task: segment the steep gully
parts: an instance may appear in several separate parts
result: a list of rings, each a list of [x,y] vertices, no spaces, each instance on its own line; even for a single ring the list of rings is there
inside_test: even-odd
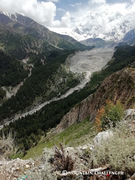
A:
[[[39,105],[36,106],[31,110],[21,114],[15,114],[14,118],[9,121],[4,123],[4,125],[8,125],[8,124],[28,115],[31,115],[38,111],[48,104],[52,103],[51,102],[60,100],[65,98],[74,92],[74,91],[82,89],[88,81],[89,81],[92,74],[94,72],[101,70],[107,63],[112,57],[113,53],[114,53],[114,49],[110,48],[101,48],[97,49],[97,48],[90,51],[84,51],[78,52],[73,56],[69,56],[66,61],[66,62],[70,69],[73,73],[82,73],[84,74],[84,78],[76,87],[72,88],[66,92],[66,93],[59,97],[56,97]],[[3,128],[3,124],[0,128],[1,129]]]

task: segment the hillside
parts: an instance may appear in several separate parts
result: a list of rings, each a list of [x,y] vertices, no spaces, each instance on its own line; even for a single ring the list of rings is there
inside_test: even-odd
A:
[[[28,103],[32,103],[37,96],[47,96],[43,92],[44,90],[39,84],[47,78],[46,75],[48,76],[52,73],[56,73],[57,70],[62,62],[62,61],[58,59],[63,58],[63,64],[66,57],[70,54],[74,53],[74,51],[82,50],[87,49],[91,49],[91,47],[87,47],[78,42],[72,38],[68,40],[55,33],[50,31],[45,27],[39,24],[33,20],[27,17],[23,16],[19,14],[12,14],[8,13],[0,12],[0,34],[1,68],[1,72],[2,76],[0,81],[1,103],[5,102],[5,92],[7,100],[11,96],[15,95],[20,88],[24,84],[24,90],[23,88],[20,97],[26,95],[28,90],[28,86],[33,86],[30,94],[34,94],[34,96]],[[73,77],[73,74],[67,73],[67,79],[72,79],[73,81],[71,86],[73,86],[79,82],[79,80]],[[47,67],[44,68],[44,65],[48,64],[52,60],[56,61],[54,62]],[[50,97],[54,96],[54,92],[51,92],[53,90],[50,90]],[[26,76],[28,81],[27,85],[25,86],[24,80],[26,80]],[[66,91],[69,82],[65,86],[63,91]],[[35,77],[35,73],[39,73],[39,77]],[[34,89],[39,92],[36,96]],[[23,105],[25,109],[29,104],[25,103],[28,105]],[[46,74],[46,70],[51,72]],[[21,111],[24,108],[21,106]],[[47,90],[50,87],[46,87]],[[29,75],[27,74],[29,70]],[[58,60],[59,62],[55,62]],[[28,96],[24,98],[28,98]]]
[[[23,81],[23,79],[27,77],[28,73],[29,72],[25,69],[24,68],[22,64],[17,60],[13,57],[4,53],[3,51],[0,51],[0,86],[10,86],[10,85],[14,86],[18,84],[22,81]]]
[[[7,54],[1,50],[0,51],[0,104],[4,102],[6,98],[7,94],[5,86],[6,87],[13,87],[17,85],[23,81],[28,75],[29,71],[29,68],[26,67],[15,58],[14,57]]]
[[[54,101],[47,105],[39,111],[32,115],[27,116],[15,122],[10,123],[10,125],[4,127],[3,131],[7,134],[11,131],[16,134],[15,141],[18,145],[20,151],[25,150],[24,153],[26,153],[26,150],[37,144],[41,137],[47,133],[49,129],[54,127],[60,123],[60,120],[63,124],[62,127],[67,127],[76,121],[81,121],[90,116],[92,120],[96,115],[96,111],[105,103],[105,100],[109,98],[114,101],[114,102],[120,98],[119,92],[120,94],[123,86],[125,91],[130,87],[130,83],[125,83],[125,79],[123,82],[123,78],[127,78],[131,81],[131,93],[127,94],[127,96],[122,97],[127,99],[119,99],[126,102],[128,97],[130,102],[130,98],[132,98],[134,91],[134,86],[132,86],[134,83],[133,78],[130,78],[130,73],[134,75],[134,69],[127,69],[128,74],[124,74],[125,70],[122,70],[125,67],[130,66],[134,67],[134,63],[135,59],[134,54],[134,47],[127,46],[125,47],[118,47],[115,53],[113,58],[103,70],[93,74],[90,81],[86,85],[82,90],[73,93],[67,97],[58,101]],[[1,113],[1,117],[5,115],[4,110],[12,107],[8,103],[0,108]],[[115,84],[117,84],[117,77],[115,80],[114,78],[119,76],[121,72],[123,76],[120,76],[120,81],[118,84],[119,86],[121,81],[121,89],[118,88],[115,90]],[[117,73],[110,77],[108,76],[115,72]],[[110,90],[112,96],[108,96]],[[118,93],[119,94],[115,97],[114,93]],[[131,107],[132,103],[130,104],[129,102],[128,107]],[[107,77],[109,78],[103,82],[103,81]],[[116,83],[112,84],[112,80]],[[101,85],[102,81],[104,85]],[[107,88],[106,84],[108,85],[108,90]],[[62,118],[65,119],[63,122]],[[117,72],[118,70],[122,71],[118,72]],[[8,115],[6,112],[6,117]],[[64,114],[66,116],[63,118]],[[16,105],[14,104],[13,108]],[[114,89],[115,91],[111,91]],[[93,94],[95,95],[90,95]],[[75,116],[74,114],[75,111]]]
[[[48,30],[48,29],[29,18],[21,15],[19,14],[10,14],[10,16],[5,15],[1,11],[0,16],[0,44],[1,48],[5,50],[6,52],[11,54],[15,57],[19,59],[22,59],[33,54],[37,57],[40,56],[45,57],[48,52],[55,50],[63,49],[70,50],[77,49],[75,50],[81,49],[85,49],[86,47],[80,43],[76,41],[71,38],[69,41],[64,39],[64,38],[57,34]]]
[[[72,127],[68,128],[62,133],[51,138],[48,142],[49,145],[55,140],[57,144],[60,139],[66,145],[67,142],[70,147],[66,147],[61,145],[54,148],[43,148],[41,144],[33,148],[29,153],[29,157],[34,158],[32,159],[23,160],[18,158],[13,160],[0,160],[0,173],[2,180],[4,180],[10,176],[11,178],[16,177],[23,178],[27,178],[31,180],[40,179],[44,179],[50,180],[55,179],[62,179],[63,177],[67,180],[73,180],[80,177],[94,180],[95,179],[101,179],[108,180],[108,177],[115,180],[116,178],[121,179],[134,179],[135,164],[134,157],[134,150],[135,142],[133,133],[135,126],[135,122],[133,116],[135,112],[130,110],[130,114],[128,111],[124,120],[118,123],[116,127],[109,130],[98,133],[96,136],[93,133],[94,128],[88,119],[80,123],[75,123]],[[5,144],[1,142],[2,147],[8,149],[7,154],[4,154],[5,157],[12,150],[8,148],[12,142],[9,136]],[[82,140],[85,145],[78,145],[77,141]],[[37,158],[38,153],[41,153],[41,149],[44,152]],[[74,146],[74,143],[77,143],[77,146]],[[88,168],[91,173],[88,173]]]
[[[75,51],[87,49],[91,49],[91,47],[87,47],[78,42],[72,38],[68,38],[68,39],[48,30],[48,29],[29,18],[18,14],[12,14],[0,12],[0,45],[1,53],[5,54],[4,59],[1,54],[1,65],[3,67],[2,62],[6,64],[4,66],[5,70],[0,73],[7,73],[2,75],[1,80],[2,82],[0,92],[3,106],[1,107],[3,112],[0,116],[2,117],[1,120],[6,117],[11,117],[14,113],[21,112],[25,109],[44,101],[52,99],[54,97],[62,94],[72,87],[76,85],[80,82],[79,78],[63,66],[60,66],[65,63],[66,58],[71,54],[74,54]],[[5,107],[7,112],[5,114]],[[63,80],[65,83],[64,85]]]
[[[88,117],[92,120],[96,116],[97,112],[100,108],[106,104],[106,100],[108,99],[112,100],[112,101],[115,105],[117,101],[119,101],[123,104],[125,109],[133,108],[135,104],[135,93],[134,89],[135,79],[135,68],[125,68],[117,72],[106,78],[97,90],[93,95],[91,95],[81,102],[79,103],[66,114],[63,118],[60,123],[56,128],[56,131],[59,132],[63,131],[65,128],[70,127],[73,123],[82,121],[86,118]]]

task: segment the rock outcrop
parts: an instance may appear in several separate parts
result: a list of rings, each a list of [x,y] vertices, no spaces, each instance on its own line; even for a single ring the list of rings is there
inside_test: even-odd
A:
[[[124,69],[112,74],[112,75],[105,79],[99,88],[94,94],[92,99],[93,103],[93,108],[94,110],[98,109],[103,105],[105,104],[106,99],[111,99],[115,104],[118,100],[122,103],[123,103],[126,109],[132,107],[132,106],[135,102],[135,69],[133,68],[126,68]]]

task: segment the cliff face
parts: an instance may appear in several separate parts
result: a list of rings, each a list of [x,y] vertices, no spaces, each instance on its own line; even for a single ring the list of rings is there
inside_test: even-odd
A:
[[[135,104],[135,69],[133,68],[125,68],[113,74],[104,80],[103,82],[96,92],[92,95],[91,95],[81,102],[71,109],[63,118],[60,124],[56,127],[57,132],[60,132],[71,125],[75,122],[78,122],[83,120],[88,117],[90,117],[90,119],[94,119],[94,118],[96,115],[97,110],[101,108],[101,106],[105,105],[105,103],[107,99],[111,99],[115,104],[117,100],[120,100],[124,105],[125,109],[130,108]]]
[[[87,117],[88,117],[91,111],[92,111],[91,108],[91,101],[92,97],[90,96],[88,97],[81,102],[79,103],[68,112],[63,118],[56,128],[57,133],[58,132],[62,132],[65,129],[71,125],[75,122],[79,122],[83,120]]]
[[[123,103],[125,107],[125,109],[130,108],[133,104],[134,106],[135,100],[135,69],[133,68],[126,68],[113,74],[104,80],[103,82],[97,91],[94,95],[93,97],[94,103],[96,99],[96,102],[98,103],[94,104],[94,108],[95,110],[105,104],[105,100],[109,98],[110,99],[111,99],[115,104],[117,100],[121,101],[121,103]]]

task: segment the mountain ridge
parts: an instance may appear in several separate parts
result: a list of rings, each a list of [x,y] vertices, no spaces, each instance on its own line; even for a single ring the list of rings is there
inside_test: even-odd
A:
[[[38,43],[38,45],[37,47],[43,48],[43,41],[45,41],[46,45],[45,45],[47,49],[47,46],[53,46],[54,49],[83,49],[87,48],[80,43],[74,40],[74,42],[67,41],[62,37],[59,35],[55,33],[50,31],[45,27],[39,24],[30,18],[19,14],[17,12],[14,16],[13,14],[8,15],[8,16],[1,12],[0,15],[0,22],[6,25],[3,27],[1,27],[1,31],[2,29],[7,27],[7,30],[14,31],[12,32],[20,33],[24,35],[28,35],[33,37]],[[63,44],[63,47],[60,45]]]

